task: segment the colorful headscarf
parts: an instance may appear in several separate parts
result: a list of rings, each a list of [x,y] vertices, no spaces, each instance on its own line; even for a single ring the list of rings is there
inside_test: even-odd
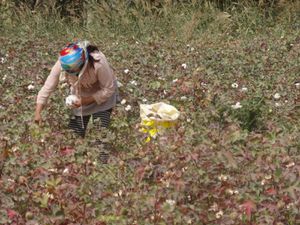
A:
[[[86,66],[88,61],[88,57],[86,49],[88,42],[86,41],[82,41],[84,42],[79,42],[71,43],[61,50],[59,59],[60,59],[62,69],[68,73],[68,74],[76,76],[80,76],[83,72]]]

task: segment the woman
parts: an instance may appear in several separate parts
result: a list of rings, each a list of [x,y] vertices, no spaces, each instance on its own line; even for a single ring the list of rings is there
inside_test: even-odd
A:
[[[69,122],[69,128],[82,137],[85,136],[86,129],[91,116],[93,117],[94,123],[98,117],[100,119],[102,127],[108,127],[110,122],[110,116],[113,108],[116,104],[117,98],[117,80],[103,53],[99,51],[97,47],[89,44],[86,40],[83,42],[78,42],[67,45],[61,52],[58,60],[53,67],[44,85],[38,93],[35,114],[35,121],[40,124],[42,120],[41,113],[50,95],[56,88],[58,84],[60,75],[61,72],[65,72],[65,76],[71,88],[70,87],[71,94],[77,96],[77,98],[71,105],[73,115]]]

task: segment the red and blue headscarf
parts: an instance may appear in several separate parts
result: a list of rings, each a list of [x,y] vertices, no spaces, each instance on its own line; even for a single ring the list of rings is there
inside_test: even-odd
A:
[[[83,71],[85,66],[86,66],[88,59],[86,48],[87,43],[89,42],[76,42],[66,46],[66,47],[61,50],[59,59],[61,64],[62,69],[68,73],[68,74],[76,76],[79,76],[82,71]]]

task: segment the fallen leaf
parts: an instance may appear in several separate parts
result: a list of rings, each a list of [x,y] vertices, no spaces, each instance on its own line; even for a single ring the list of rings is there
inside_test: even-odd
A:
[[[60,154],[63,156],[69,155],[73,153],[74,152],[74,148],[70,147],[71,146],[67,146],[65,147],[64,147],[60,149]]]
[[[12,219],[17,216],[17,212],[13,210],[9,209],[7,209],[7,215],[9,219]]]
[[[256,206],[255,203],[252,202],[254,201],[248,200],[247,201],[243,203],[240,207],[242,208],[240,209],[243,209],[248,218],[249,221],[251,218],[252,212],[256,210]]]
[[[266,190],[266,194],[269,195],[276,195],[277,193],[276,189],[272,188],[270,188]]]

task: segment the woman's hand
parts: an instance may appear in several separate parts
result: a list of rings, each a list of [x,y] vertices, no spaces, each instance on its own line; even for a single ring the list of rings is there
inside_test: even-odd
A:
[[[43,124],[42,123],[41,110],[42,112],[43,106],[42,104],[37,104],[36,107],[34,118],[34,122],[38,124],[39,125]]]
[[[79,99],[74,102],[73,103],[72,108],[79,108],[82,104],[82,99]]]
[[[41,125],[42,121],[42,118],[40,114],[35,114],[34,121],[36,124]]]
[[[88,105],[93,103],[94,101],[95,103],[95,99],[91,96],[87,96],[89,97],[82,97],[78,99],[78,100],[73,103],[73,108],[77,108],[84,105]]]

